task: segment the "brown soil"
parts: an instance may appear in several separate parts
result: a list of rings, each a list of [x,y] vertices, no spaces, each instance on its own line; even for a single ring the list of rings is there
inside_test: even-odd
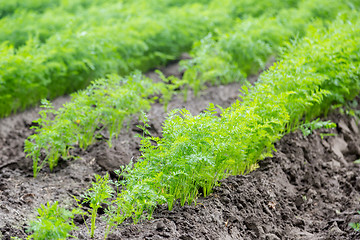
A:
[[[272,157],[260,162],[260,168],[246,176],[235,176],[224,179],[209,197],[198,199],[196,206],[175,206],[171,212],[164,206],[159,206],[154,213],[154,219],[133,225],[128,221],[120,226],[110,235],[109,239],[261,239],[269,240],[282,239],[360,239],[360,235],[356,233],[348,226],[349,222],[360,222],[360,215],[356,213],[360,208],[360,178],[357,174],[360,168],[352,162],[360,157],[360,141],[359,130],[354,118],[333,113],[329,118],[339,124],[336,130],[321,130],[305,138],[300,132],[290,133],[275,145],[277,150]],[[23,151],[23,143],[27,136],[33,133],[29,128],[32,121],[37,118],[37,108],[14,116],[0,120],[0,239],[8,239],[12,236],[25,238],[26,223],[30,217],[34,217],[36,213],[35,209],[48,201],[59,201],[64,205],[73,205],[72,195],[79,195],[89,186],[95,173],[103,174],[107,171],[111,171],[139,156],[139,139],[133,137],[138,132],[135,119],[130,122],[129,129],[124,129],[118,140],[114,141],[113,147],[109,149],[105,142],[99,142],[86,151],[76,150],[79,159],[61,163],[53,173],[42,171],[36,179],[32,178],[31,161],[25,158]],[[239,83],[226,86],[210,87],[196,98],[190,97],[185,104],[179,95],[169,105],[169,109],[185,107],[195,114],[204,110],[210,102],[225,107],[229,106],[238,96]],[[149,114],[153,134],[161,135],[161,125],[166,115],[161,104],[154,104]],[[80,239],[89,239],[87,231],[80,218],[75,218],[80,230],[74,234]],[[166,75],[173,74],[180,76],[177,64],[164,68]],[[104,229],[99,221],[95,239],[102,239]],[[321,138],[321,134],[330,132],[337,135]],[[64,98],[56,101],[58,106],[68,99]]]

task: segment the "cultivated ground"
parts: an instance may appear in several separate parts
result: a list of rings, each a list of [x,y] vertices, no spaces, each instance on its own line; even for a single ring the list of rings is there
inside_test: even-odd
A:
[[[348,226],[349,222],[360,222],[360,216],[357,212],[360,208],[360,167],[352,162],[360,157],[360,143],[359,126],[354,118],[333,112],[327,117],[339,125],[334,130],[320,130],[305,138],[300,132],[290,133],[275,145],[277,150],[272,157],[260,162],[260,168],[246,176],[234,176],[222,181],[210,196],[204,199],[199,198],[196,206],[176,206],[170,213],[165,206],[161,206],[154,212],[154,219],[133,226],[128,220],[110,235],[108,239],[280,239],[359,239],[360,235],[356,233]],[[114,170],[139,156],[139,139],[134,137],[139,131],[136,126],[138,123],[135,119],[129,122],[118,139],[114,141],[113,147],[109,149],[105,141],[101,141],[84,151],[75,148],[74,152],[80,158],[67,162],[61,162],[54,172],[42,171],[35,180],[32,176],[32,162],[23,154],[24,140],[33,132],[30,128],[37,116],[38,108],[0,120],[0,230],[2,239],[8,239],[12,236],[25,238],[26,223],[29,217],[34,217],[39,206],[49,201],[60,201],[62,205],[73,205],[72,196],[81,194],[91,183],[95,173],[100,174]],[[194,114],[200,113],[211,103],[226,107],[236,100],[239,93],[240,84],[232,84],[226,86],[210,87],[195,99],[190,93],[186,104],[179,94],[169,105],[170,109],[186,107]],[[161,125],[166,116],[162,104],[154,104],[149,114],[151,134],[161,136]],[[88,239],[88,233],[81,217],[75,219],[80,230],[73,234],[80,239]],[[166,75],[174,75],[181,77],[176,62],[163,70]],[[102,239],[103,227],[99,221],[95,239]],[[55,106],[60,106],[70,98],[65,97],[55,100]],[[333,133],[336,135],[321,137],[322,133]],[[155,73],[147,73],[151,77],[156,78]],[[249,81],[254,82],[257,77],[251,77]]]

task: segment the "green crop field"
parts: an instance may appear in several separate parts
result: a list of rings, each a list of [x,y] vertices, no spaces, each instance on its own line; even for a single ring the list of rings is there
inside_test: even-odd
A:
[[[25,139],[23,149],[26,156],[32,160],[32,177],[38,178],[61,167],[58,162],[70,162],[79,157],[71,150],[75,148],[85,151],[98,142],[101,130],[108,131],[107,145],[111,149],[113,140],[121,137],[120,133],[128,122],[135,118],[140,120],[141,156],[111,173],[118,179],[97,175],[90,188],[75,198],[72,208],[65,209],[57,202],[39,206],[37,219],[28,220],[27,239],[71,239],[79,227],[74,223],[75,216],[82,216],[88,230],[88,237],[93,238],[98,224],[105,228],[102,238],[107,239],[111,233],[125,221],[136,223],[151,218],[155,209],[163,204],[171,211],[177,202],[182,206],[196,203],[199,196],[207,197],[219,181],[233,175],[247,174],[257,167],[259,161],[271,156],[275,149],[274,144],[286,134],[297,130],[327,112],[332,105],[342,106],[359,95],[360,87],[360,2],[356,0],[227,0],[223,1],[209,0],[135,0],[131,1],[113,0],[54,0],[20,1],[16,0],[0,2],[0,118],[10,117],[36,106],[41,106],[40,117],[32,123],[33,134]],[[225,108],[212,104],[200,114],[193,114],[185,108],[169,111],[160,136],[151,136],[147,113],[156,102],[164,105],[165,112],[174,95],[182,96],[185,103],[191,93],[195,99],[208,87],[226,85],[236,82],[242,84],[240,100]],[[190,58],[178,62],[183,73],[181,78],[166,76],[158,70],[159,82],[147,77],[146,72],[180,59],[181,53],[189,53]],[[58,109],[53,106],[52,99],[71,93],[71,100]],[[257,75],[261,71],[258,81],[253,85],[246,81],[249,76]],[[331,122],[320,122],[320,127],[335,127]],[[100,221],[98,215],[101,208],[105,208]]]

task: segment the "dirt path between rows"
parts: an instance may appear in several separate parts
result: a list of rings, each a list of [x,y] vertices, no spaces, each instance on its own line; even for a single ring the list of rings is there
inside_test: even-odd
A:
[[[266,240],[289,239],[360,239],[360,235],[356,233],[348,226],[349,222],[360,222],[360,216],[357,212],[360,208],[360,166],[352,162],[360,157],[360,142],[359,127],[355,118],[334,113],[327,117],[339,125],[332,130],[320,130],[305,138],[300,132],[288,134],[275,145],[277,150],[272,157],[260,162],[260,168],[246,176],[234,176],[222,181],[208,198],[199,198],[196,206],[177,206],[170,212],[163,206],[159,206],[154,213],[154,219],[134,225],[128,220],[110,235],[108,239],[181,239],[185,240],[200,239],[262,239]],[[35,215],[35,209],[48,201],[59,201],[64,205],[73,205],[72,195],[79,195],[90,185],[95,173],[100,174],[113,170],[139,156],[139,139],[133,137],[138,133],[137,122],[134,118],[130,123],[129,129],[124,129],[110,150],[105,142],[98,142],[86,151],[78,150],[74,151],[80,158],[74,161],[62,162],[53,173],[43,170],[37,179],[32,178],[31,160],[25,158],[23,151],[23,142],[33,131],[29,129],[33,120],[37,118],[37,108],[0,120],[0,239],[10,239],[11,236],[26,238],[25,232],[27,219]],[[210,102],[224,107],[228,106],[238,98],[239,83],[225,86],[210,87],[196,98],[190,96],[185,104],[181,96],[176,96],[169,105],[169,109],[187,107],[194,115],[204,110]],[[166,115],[162,105],[154,104],[149,114],[152,135],[161,135],[161,125]],[[80,239],[90,239],[81,218],[75,218],[80,230],[73,234]],[[174,75],[181,77],[177,64],[173,64],[164,69],[166,75]],[[95,239],[102,239],[104,229],[99,221]],[[55,105],[59,106],[69,99],[65,97],[56,101]],[[321,137],[322,133],[332,133],[336,135]],[[149,77],[155,77],[154,73],[149,73]]]

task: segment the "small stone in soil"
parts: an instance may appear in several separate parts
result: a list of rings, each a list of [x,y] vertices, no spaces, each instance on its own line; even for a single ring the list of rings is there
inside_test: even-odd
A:
[[[158,222],[156,226],[156,230],[158,231],[162,231],[166,228],[165,224],[161,221],[162,222]]]

